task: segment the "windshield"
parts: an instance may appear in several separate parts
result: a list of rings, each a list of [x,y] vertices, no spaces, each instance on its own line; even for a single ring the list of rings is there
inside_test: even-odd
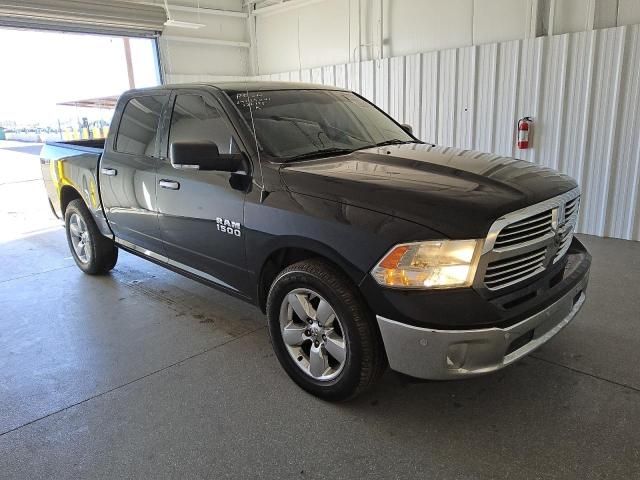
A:
[[[370,103],[350,92],[323,90],[280,90],[270,91],[228,92],[250,126],[254,126],[257,139],[263,151],[270,156],[284,160],[304,158],[323,153],[344,153],[380,144],[397,143],[412,143],[416,141],[393,121]]]

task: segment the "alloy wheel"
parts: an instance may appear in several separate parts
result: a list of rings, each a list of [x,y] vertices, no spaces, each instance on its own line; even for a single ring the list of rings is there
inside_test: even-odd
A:
[[[280,309],[280,329],[285,346],[296,364],[305,374],[317,380],[328,381],[338,376],[344,367],[348,354],[346,337],[339,319],[330,303],[315,291],[305,288],[298,288],[288,293],[283,300]]]
[[[89,232],[86,223],[79,214],[74,213],[70,216],[69,223],[69,228],[71,240],[75,254],[79,261],[85,264],[89,262],[90,258],[90,242]]]

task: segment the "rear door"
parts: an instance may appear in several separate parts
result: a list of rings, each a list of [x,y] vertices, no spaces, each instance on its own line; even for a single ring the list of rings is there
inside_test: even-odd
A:
[[[104,208],[111,227],[118,240],[126,246],[133,247],[151,254],[164,255],[158,221],[156,197],[157,171],[159,160],[160,137],[158,130],[160,119],[169,101],[171,91],[159,91],[140,95],[135,95],[125,100],[116,135],[110,137],[100,164],[100,192]]]
[[[243,226],[245,191],[234,184],[232,173],[173,168],[168,153],[171,142],[214,142],[221,153],[236,153],[240,151],[236,134],[218,100],[209,91],[177,90],[172,100],[173,110],[169,123],[168,138],[163,148],[166,158],[158,166],[158,185],[157,194],[159,221],[166,253],[171,263],[237,293],[246,293],[248,288]]]

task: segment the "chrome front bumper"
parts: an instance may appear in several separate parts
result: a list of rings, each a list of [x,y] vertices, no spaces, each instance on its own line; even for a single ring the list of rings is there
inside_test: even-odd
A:
[[[379,316],[377,318],[390,366],[393,370],[419,378],[439,380],[469,377],[496,371],[512,363],[535,350],[555,335],[573,319],[584,303],[588,277],[588,273],[559,300],[532,316],[516,324],[506,328],[491,328],[471,330],[439,330],[416,327],[398,322]]]

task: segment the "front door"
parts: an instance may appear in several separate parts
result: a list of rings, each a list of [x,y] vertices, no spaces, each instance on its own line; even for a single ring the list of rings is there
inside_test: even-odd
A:
[[[247,292],[247,277],[243,227],[245,192],[232,187],[230,180],[233,174],[225,172],[175,169],[168,158],[161,162],[158,168],[158,180],[157,197],[160,228],[167,256],[174,265],[191,272],[238,293]],[[211,142],[217,145],[220,153],[235,153],[239,152],[233,130],[216,99],[207,93],[180,91],[176,96],[169,126],[168,145],[174,142]]]
[[[159,141],[158,128],[162,112],[169,100],[169,93],[163,94],[142,95],[133,97],[126,102],[113,144],[107,145],[100,163],[100,191],[103,205],[111,227],[118,240],[126,246],[160,255],[164,255],[157,215],[156,196],[156,171],[158,164]]]

